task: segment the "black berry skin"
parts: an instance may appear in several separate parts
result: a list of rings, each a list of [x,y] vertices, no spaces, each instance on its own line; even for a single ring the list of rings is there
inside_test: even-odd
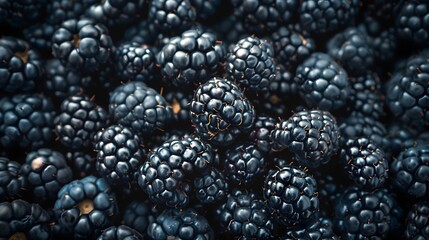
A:
[[[429,203],[426,201],[420,201],[411,207],[408,213],[406,220],[406,226],[405,237],[408,239],[416,239],[421,240],[429,238]]]
[[[25,169],[26,168],[21,168],[21,164],[15,161],[11,161],[6,157],[0,157],[0,179],[2,179],[0,183],[0,200],[3,201],[7,199],[14,199],[20,194],[23,189],[27,188],[28,182],[26,176],[28,174]]]
[[[195,127],[196,133],[204,140],[217,145],[229,145],[242,133],[250,131],[253,125],[255,116],[255,112],[251,104],[237,86],[233,83],[224,79],[214,78],[199,86],[195,92],[193,100],[191,104],[191,120]]]
[[[193,96],[194,95],[175,89],[164,93],[164,97],[165,99],[169,104],[171,106],[174,118],[177,123],[186,123],[190,122],[190,107]]]
[[[242,39],[231,49],[227,56],[226,65],[226,70],[228,79],[232,80],[238,84],[243,89],[249,89],[253,91],[260,91],[267,90],[270,84],[276,78],[276,66],[274,62],[274,51],[272,46],[268,41],[251,36]]]
[[[0,99],[0,142],[3,147],[14,147],[18,146],[25,149],[36,149],[41,147],[48,143],[52,138],[52,130],[54,126],[53,122],[55,114],[53,106],[49,99],[39,94],[17,94],[12,96],[5,96]]]
[[[132,43],[126,43],[119,46],[116,50],[115,54],[116,66],[116,70],[122,81],[126,82],[129,81],[141,81],[147,83],[154,79],[155,71],[155,66],[156,62],[154,53],[149,46]]]
[[[72,167],[75,178],[83,178],[87,176],[89,176],[93,174],[95,170],[95,166],[96,158],[93,156],[84,152],[74,151],[76,152],[68,152],[65,156],[68,163],[71,167]]]
[[[54,123],[56,126],[55,131],[60,140],[63,145],[72,149],[76,149],[87,148],[92,146],[94,135],[102,128],[108,125],[109,121],[108,113],[104,109],[88,98],[83,96],[70,96],[61,103],[61,113],[55,118]]]
[[[220,5],[221,7],[222,1],[220,0],[190,0],[191,5],[195,8],[196,12],[196,15],[197,19],[202,20],[207,20],[214,16],[216,12],[219,8]]]
[[[399,37],[406,40],[413,42],[417,44],[426,45],[429,38],[429,6],[426,1],[422,1],[412,0],[413,1],[408,1],[403,4],[397,17],[396,18],[396,27]]]
[[[255,146],[258,150],[265,154],[267,154],[273,151],[273,148],[274,144],[271,138],[271,131],[275,129],[275,126],[277,122],[274,118],[269,117],[267,116],[261,115],[256,117],[254,125],[252,130],[249,135],[249,139]]]
[[[340,136],[338,126],[336,120],[333,115],[326,111],[316,110],[298,112],[291,116],[288,120],[284,120],[276,124],[275,128],[271,133],[271,137],[274,143],[274,149],[281,150],[287,147],[290,151],[294,153],[299,163],[311,168],[315,168],[322,164],[326,164],[334,154],[338,151]]]
[[[161,212],[160,207],[155,205],[150,199],[143,201],[137,200],[133,201],[127,205],[126,209],[125,209],[123,218],[121,222],[122,224],[134,229],[141,233],[145,236],[147,236],[147,230],[150,224],[154,222],[157,217]]]
[[[101,69],[107,62],[111,54],[113,46],[112,40],[106,27],[100,23],[95,23],[91,20],[87,19],[76,20],[75,18],[64,22],[61,25],[54,33],[52,37],[52,54],[61,61],[67,68],[82,71],[93,72]]]
[[[36,21],[40,20],[43,15],[44,10],[44,6],[46,6],[48,1],[44,0],[28,0],[26,1],[20,0],[16,1],[0,1],[0,21],[3,25],[4,22],[15,28],[22,28],[32,24]]]
[[[109,103],[109,112],[116,123],[120,124],[139,134],[151,133],[158,129],[162,129],[172,118],[172,110],[163,97],[158,92],[141,82],[129,82],[114,89],[110,96]]]
[[[333,229],[333,224],[331,220],[327,218],[313,218],[315,219],[303,225],[294,226],[294,227],[287,229],[284,235],[281,236],[280,239],[285,240],[306,239],[319,240],[336,240],[340,239],[334,234]]]
[[[141,234],[136,230],[124,225],[119,225],[121,226],[112,226],[103,230],[103,232],[98,236],[97,240],[143,240],[144,238],[142,234]]]
[[[276,171],[273,171],[266,176],[263,193],[270,211],[279,224],[286,226],[291,226],[302,223],[303,224],[313,218],[317,213],[319,205],[319,201],[316,190],[316,181],[313,176],[306,173],[302,170],[292,166],[288,166]]]
[[[221,172],[214,167],[210,168],[205,174],[194,179],[194,185],[196,197],[201,203],[205,204],[209,204],[213,203],[220,202],[225,199],[229,189],[228,181]]]
[[[150,22],[153,22],[155,26],[165,33],[179,33],[190,28],[194,23],[196,17],[196,13],[189,0],[155,0],[151,2],[149,8],[149,14],[148,18]]]
[[[309,106],[317,107],[322,110],[335,110],[345,105],[350,91],[348,80],[347,81],[348,75],[346,71],[328,55],[324,53],[316,52],[311,55],[308,59],[298,66],[294,80],[298,87],[299,93]]]

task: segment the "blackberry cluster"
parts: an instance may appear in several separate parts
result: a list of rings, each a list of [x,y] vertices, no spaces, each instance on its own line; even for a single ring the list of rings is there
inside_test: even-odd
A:
[[[398,32],[398,36],[402,38],[417,44],[427,45],[427,42],[429,38],[429,19],[428,21],[429,13],[429,6],[427,2],[415,0],[411,0],[404,3],[401,8],[396,19],[396,28]]]
[[[229,189],[228,186],[228,181],[220,171],[213,167],[209,170],[204,173],[204,175],[200,177],[196,177],[193,184],[196,193],[196,197],[201,203],[206,204],[220,202],[225,199]]]
[[[381,81],[378,75],[374,72],[369,72],[359,77],[353,77],[349,78],[351,88],[349,99],[351,102],[349,105],[349,111],[359,113],[365,116],[370,116],[375,119],[378,119],[384,115],[384,96],[381,89]]]
[[[121,80],[125,82],[130,81],[139,81],[147,83],[152,82],[154,77],[155,71],[155,64],[156,64],[154,52],[150,48],[149,46],[145,45],[135,44],[137,43],[131,44],[127,43],[122,45],[117,48],[115,53],[116,67],[116,71]]]
[[[155,0],[150,2],[148,20],[153,23],[155,27],[166,33],[174,33],[179,34],[183,31],[191,27],[195,20],[196,16],[196,12],[189,0]]]
[[[260,115],[256,117],[253,128],[249,135],[249,139],[257,149],[263,153],[269,153],[273,151],[274,143],[270,136],[271,132],[275,129],[276,124],[276,120],[273,118],[267,116],[261,115]]]

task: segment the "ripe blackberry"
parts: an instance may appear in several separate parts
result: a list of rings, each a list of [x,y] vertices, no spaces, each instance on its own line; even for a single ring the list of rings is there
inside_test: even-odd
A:
[[[150,238],[155,239],[189,239],[214,240],[214,233],[206,218],[198,213],[192,208],[182,210],[176,209],[166,209],[157,217],[155,221],[150,224],[147,232]]]
[[[311,219],[317,214],[319,203],[316,190],[316,181],[313,177],[297,167],[289,166],[290,167],[285,167],[277,171],[273,171],[268,174],[265,180],[263,193],[271,212],[279,224],[287,226],[292,226],[298,224],[304,224]]]
[[[115,195],[112,191],[106,180],[92,176],[89,176],[78,180],[75,180],[65,186],[59,191],[57,199],[54,206],[55,215],[59,224],[67,233],[75,238],[92,238],[98,235],[100,231],[111,225],[111,220],[118,212],[118,208]]]
[[[97,240],[143,240],[144,238],[142,234],[141,234],[137,231],[136,230],[124,225],[119,225],[121,226],[112,226],[105,229],[102,232],[97,238]]]
[[[51,102],[45,96],[38,94],[17,94],[12,96],[5,96],[0,99],[0,142],[3,147],[8,148],[19,146],[20,148],[35,149],[39,148],[49,142],[52,137],[52,130],[54,126],[53,122],[55,113]]]
[[[260,115],[256,117],[254,125],[249,135],[249,139],[258,150],[265,154],[269,153],[273,151],[273,144],[274,144],[271,138],[271,131],[275,129],[276,121],[275,119],[264,115]]]
[[[196,16],[197,20],[208,20],[212,17],[216,15],[215,14],[222,2],[221,0],[208,0],[210,1],[202,0],[190,0],[191,5],[195,8]]]
[[[29,184],[29,188],[32,189],[36,201],[44,203],[48,200],[55,200],[58,192],[62,187],[73,180],[73,175],[72,171],[68,165],[65,158],[62,153],[46,148],[41,148],[36,151],[30,152],[26,157],[25,161],[29,166],[29,171],[26,176]]]
[[[128,42],[140,44],[146,44],[150,46],[156,45],[157,40],[160,35],[160,30],[156,27],[154,23],[145,19],[125,29],[123,40],[124,42]]]
[[[225,199],[228,191],[228,182],[222,173],[214,167],[206,171],[206,173],[202,176],[196,177],[194,180],[193,185],[195,189],[196,197],[200,202],[204,204],[208,204],[220,202]]]
[[[37,23],[26,28],[23,31],[24,38],[28,41],[31,46],[37,49],[41,50],[50,51],[51,49],[52,44],[51,39],[53,34],[55,30],[55,26],[49,23],[45,22],[43,23]]]
[[[396,18],[396,27],[398,36],[402,39],[411,41],[416,44],[427,45],[429,38],[429,4],[425,1],[412,0],[410,1],[406,1],[402,6]]]
[[[40,20],[42,18],[44,11],[44,7],[48,2],[45,0],[31,0],[27,1],[0,1],[0,22],[2,23],[6,22],[6,23],[14,28],[21,28],[30,25],[36,21]]]
[[[370,43],[374,53],[374,56],[377,61],[377,62],[388,63],[392,62],[393,59],[395,59],[398,46],[398,37],[394,28],[390,28],[381,32],[377,35],[371,38],[371,42]]]
[[[335,110],[345,105],[348,96],[350,92],[349,84],[347,80],[348,76],[347,72],[328,55],[320,52],[315,52],[308,59],[298,66],[294,80],[298,87],[299,93],[308,105],[317,107],[322,110]]]
[[[173,37],[162,49],[157,56],[157,62],[160,66],[162,75],[165,81],[169,84],[173,84],[174,86],[186,89],[192,84],[197,85],[205,82],[215,75],[221,66],[226,54],[222,43],[218,42],[214,34],[197,29],[192,29],[182,33],[180,36]]]
[[[373,143],[367,138],[359,138],[355,139],[348,139],[344,147],[342,148],[340,156],[343,162],[345,171],[348,173],[349,178],[353,180],[358,187],[370,190],[377,188],[381,188],[388,177],[389,165],[388,160],[384,156],[384,152],[377,145]]]
[[[172,109],[174,119],[178,122],[181,123],[186,123],[190,121],[190,107],[192,100],[192,95],[182,91],[178,90],[172,90],[165,93],[164,97],[167,102],[168,102]]]
[[[287,230],[279,239],[286,240],[304,239],[321,240],[338,240],[339,238],[334,234],[333,229],[333,224],[331,220],[327,218],[315,218],[308,223],[301,226],[296,226]]]
[[[94,148],[97,153],[96,169],[99,174],[105,178],[112,185],[117,185],[128,186],[137,183],[138,171],[145,155],[142,146],[143,143],[139,137],[128,128],[120,125],[112,125],[97,132],[94,138],[95,146]]]
[[[95,164],[96,158],[86,153],[78,151],[74,152],[68,152],[66,155],[66,159],[69,165],[72,166],[74,175],[75,175],[75,178],[83,178],[87,176],[92,175],[95,171]]]
[[[276,66],[274,62],[274,53],[273,46],[268,41],[260,39],[257,37],[251,36],[242,39],[235,44],[227,55],[226,68],[227,76],[242,88],[251,90],[257,92],[267,90],[270,84],[276,77],[275,73]]]
[[[196,133],[204,140],[217,145],[230,145],[241,133],[250,131],[253,125],[255,116],[255,112],[251,104],[240,90],[235,84],[224,79],[214,78],[199,86],[195,91],[193,100],[191,104],[191,120],[195,127]]]
[[[408,239],[429,239],[429,203],[426,201],[420,201],[411,207],[407,215],[406,222],[406,226],[405,237]]]
[[[340,137],[337,122],[333,115],[326,111],[316,110],[311,110],[309,111],[303,111],[293,114],[288,120],[284,120],[276,124],[275,129],[271,132],[271,137],[275,145],[275,149],[281,150],[287,147],[290,151],[294,153],[299,163],[311,168],[315,168],[322,164],[326,164],[339,148],[339,141]]]
[[[405,193],[410,197],[419,198],[427,197],[429,194],[429,184],[428,180],[429,172],[429,148],[426,143],[425,145],[422,144],[415,147],[410,147],[402,151],[394,161],[390,165],[390,173],[393,180],[393,184],[394,188],[401,191]]]
[[[357,112],[365,116],[371,117],[377,119],[384,115],[384,96],[381,91],[381,84],[380,79],[375,72],[369,72],[365,74],[358,77],[350,77],[348,80],[350,84],[351,88],[349,99],[351,103],[347,105],[348,111],[351,112]]]
[[[194,23],[196,16],[196,12],[189,0],[153,0],[150,4],[149,9],[149,13],[148,20],[154,23],[155,27],[161,30],[162,32],[171,34],[172,33],[180,33],[190,28]]]
[[[73,3],[68,0],[50,0],[46,7],[47,15],[46,23],[47,22],[56,26],[61,25],[65,21],[71,19],[77,19],[81,18],[84,14],[86,9],[87,9],[92,5],[99,1],[95,0],[75,0]]]
[[[216,209],[216,213],[217,219],[220,223],[222,229],[236,238],[251,239],[272,239],[274,232],[274,222],[271,218],[270,212],[263,200],[258,197],[255,193],[248,193],[234,188],[230,194],[228,194],[226,202]]]
[[[414,146],[415,142],[415,139],[418,134],[416,130],[408,126],[401,124],[397,122],[395,122],[389,125],[387,130],[388,134],[386,137],[388,139],[389,145],[390,150],[391,148],[392,156],[396,157],[402,150]]]
[[[18,196],[23,189],[27,188],[28,182],[26,176],[28,174],[25,168],[21,168],[21,164],[15,161],[11,161],[6,157],[0,157],[0,180],[1,178],[0,187],[0,200],[12,199]]]
[[[76,20],[75,18],[62,23],[60,27],[56,30],[52,36],[52,54],[61,61],[67,68],[81,71],[94,72],[100,70],[107,62],[112,51],[113,45],[112,40],[106,27],[100,23],[95,23],[91,20],[87,19]]]
[[[225,46],[229,46],[238,42],[239,40],[244,38],[250,35],[244,30],[243,25],[239,19],[235,15],[231,14],[220,20],[214,23],[212,27],[213,30],[220,36],[222,41],[225,45]]]
[[[150,200],[142,201],[135,200],[128,204],[124,212],[124,215],[121,223],[134,229],[141,233],[145,236],[147,236],[147,230],[150,224],[154,222],[158,215],[161,213],[159,208]]]
[[[7,37],[2,37],[0,40],[0,58],[2,63],[0,66],[0,91],[4,91],[9,93],[26,92],[33,90],[42,78],[43,70],[42,60],[38,52],[31,48],[27,42],[19,38]]]
[[[64,146],[74,149],[79,149],[92,146],[94,135],[101,129],[109,124],[109,117],[107,112],[90,99],[84,96],[76,96],[70,96],[61,103],[61,113],[54,119],[55,129],[57,135]]]
[[[190,195],[193,194],[192,182],[195,178],[202,174],[212,166],[214,161],[212,150],[210,146],[196,137],[192,136],[181,139],[174,139],[166,141],[159,147],[154,150],[140,168],[139,173],[138,182],[141,188],[149,195],[150,199],[156,203],[169,207],[175,207],[182,208],[188,205]]]
[[[116,88],[110,95],[109,106],[109,111],[114,120],[117,123],[129,128],[139,134],[151,133],[157,129],[161,129],[172,119],[172,110],[163,97],[155,90],[146,86],[143,82],[130,82]]]
[[[359,76],[370,70],[374,64],[374,53],[371,47],[370,41],[371,40],[365,31],[362,31],[355,27],[351,27],[337,34],[328,41],[327,45],[328,53],[340,64],[347,69],[350,74],[355,76]]]
[[[116,50],[115,56],[116,66],[116,70],[121,80],[125,82],[130,81],[141,81],[147,83],[153,80],[155,72],[155,55],[149,46],[132,43],[126,43],[119,46]]]
[[[2,226],[2,230],[0,233],[0,238],[5,239],[36,239],[47,240],[52,239],[52,233],[49,224],[51,220],[49,215],[40,205],[28,202],[21,199],[18,199],[11,202],[0,202],[0,225]]]

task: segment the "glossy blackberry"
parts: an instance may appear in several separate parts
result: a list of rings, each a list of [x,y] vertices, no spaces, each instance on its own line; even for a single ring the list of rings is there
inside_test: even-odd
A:
[[[226,178],[220,171],[213,167],[207,171],[203,176],[198,177],[194,179],[194,185],[196,197],[201,203],[205,204],[218,203],[225,199],[228,192],[228,182]]]
[[[367,72],[367,73],[358,77],[350,77],[348,80],[351,87],[350,95],[349,96],[350,102],[347,106],[349,112],[356,112],[360,113],[364,116],[373,117],[371,118],[378,119],[384,115],[384,96],[381,90],[381,82],[379,76],[374,72]]]
[[[95,146],[94,148],[97,153],[96,169],[99,174],[105,178],[112,185],[117,185],[128,186],[131,184],[137,183],[138,169],[143,161],[144,155],[144,151],[142,147],[143,142],[132,130],[126,127],[122,127],[121,125],[112,125],[99,131],[94,137]]]
[[[137,231],[136,230],[124,225],[119,225],[121,226],[112,226],[105,229],[102,232],[97,238],[97,240],[143,240],[144,238],[142,234],[141,234]]]
[[[333,224],[331,220],[327,218],[321,218],[319,219],[315,218],[308,223],[301,226],[297,226],[287,230],[285,234],[280,237],[280,239],[285,240],[305,239],[320,240],[338,240],[338,238],[333,231]]]
[[[355,27],[351,27],[337,34],[328,41],[327,45],[328,53],[340,64],[347,69],[350,74],[355,76],[359,76],[370,70],[373,66],[375,61],[374,58],[374,53],[371,47],[370,41],[371,40],[365,31],[362,31]]]
[[[85,239],[92,238],[98,235],[100,231],[111,225],[111,220],[118,212],[118,208],[115,195],[112,191],[106,180],[92,176],[89,176],[78,180],[75,180],[65,186],[59,191],[57,199],[54,206],[55,215],[59,224],[68,234],[68,235],[78,239]]]
[[[11,161],[6,157],[0,157],[0,179],[2,179],[0,183],[0,200],[5,201],[3,200],[16,198],[20,194],[23,189],[27,188],[28,182],[26,176],[28,174],[25,168],[21,168],[21,164],[15,161]]]
[[[281,150],[287,147],[290,151],[294,153],[299,163],[311,168],[315,168],[322,164],[326,164],[339,148],[339,142],[340,136],[336,120],[333,115],[326,111],[314,110],[297,112],[287,120],[280,121],[272,132],[271,137],[275,145],[275,150]]]
[[[0,1],[0,22],[5,22],[14,28],[21,28],[32,24],[36,21],[40,20],[42,18],[44,11],[44,7],[48,2],[45,0],[31,0],[25,1],[19,0],[21,1]]]
[[[41,148],[36,151],[30,152],[26,157],[25,162],[30,166],[27,178],[29,184],[29,188],[32,189],[36,201],[44,203],[49,200],[55,200],[58,192],[62,187],[73,180],[73,175],[72,171],[68,165],[65,158],[62,153],[46,148]]]
[[[420,201],[411,207],[407,215],[406,222],[406,226],[405,237],[408,239],[429,239],[429,203],[426,201]]]
[[[425,1],[412,0],[410,1],[406,1],[402,6],[396,18],[396,26],[397,32],[399,37],[405,40],[411,41],[417,44],[427,45],[429,38],[429,4]]]
[[[276,121],[274,118],[263,115],[260,115],[256,117],[254,125],[252,130],[249,135],[249,139],[257,149],[263,153],[269,153],[273,151],[273,142],[271,138],[271,131],[275,129]]]
[[[390,165],[390,173],[393,181],[393,185],[395,189],[399,190],[407,194],[407,196],[415,198],[420,198],[427,197],[429,193],[429,184],[428,180],[429,172],[429,147],[426,145],[418,145],[415,147],[410,147],[402,151],[394,161]]]
[[[236,238],[243,239],[272,239],[273,237],[275,224],[271,217],[270,211],[262,199],[254,193],[248,193],[234,188],[230,194],[228,194],[226,202],[216,209],[216,216],[223,230]]]
[[[101,129],[109,124],[109,117],[107,112],[90,99],[84,96],[70,96],[61,103],[61,113],[54,119],[55,131],[61,142],[65,146],[72,149],[76,149],[87,148],[92,146],[94,135]]]
[[[0,232],[0,237],[3,239],[36,239],[47,240],[52,239],[52,233],[49,224],[51,220],[49,215],[40,205],[28,202],[21,199],[18,199],[11,202],[0,202],[0,224],[3,228]]]
[[[125,82],[130,81],[141,81],[147,83],[153,80],[155,76],[155,55],[149,46],[132,43],[126,43],[119,46],[116,50],[115,58],[116,64],[116,70],[121,80]]]
[[[86,16],[98,22],[106,25],[106,27],[111,28],[126,26],[129,24],[142,17],[146,11],[146,0],[106,0],[104,1],[95,1],[95,4],[92,4],[86,11]]]
[[[162,75],[165,81],[169,84],[173,84],[174,86],[186,89],[192,84],[196,85],[204,83],[212,77],[216,75],[226,55],[224,47],[222,43],[218,42],[214,34],[197,29],[194,29],[183,32],[180,36],[173,37],[162,49],[157,56],[157,62],[160,66]]]
[[[191,5],[195,8],[196,16],[197,19],[202,20],[208,20],[212,17],[216,15],[215,14],[222,2],[221,0],[190,0]]]
[[[0,91],[4,91],[9,93],[26,92],[33,90],[42,78],[43,70],[42,60],[38,52],[31,48],[29,44],[24,40],[12,37],[2,37],[0,40],[0,57],[1,61],[0,70]]]
[[[31,149],[36,149],[48,143],[52,137],[52,130],[54,126],[53,122],[54,118],[54,111],[53,106],[49,99],[39,94],[18,94],[11,96],[5,96],[0,99],[0,142],[3,147],[7,148],[19,146],[20,148]]]
[[[74,152],[68,152],[66,155],[66,159],[68,163],[68,165],[72,166],[75,177],[79,178],[83,178],[87,176],[92,175],[95,171],[95,166],[96,158],[86,153],[78,151]]]
[[[287,226],[291,226],[302,223],[303,224],[313,218],[318,211],[319,201],[316,190],[316,181],[313,177],[297,167],[289,166],[291,167],[284,167],[279,170],[270,172],[265,179],[263,193],[271,212],[279,224]]]
[[[189,0],[153,0],[150,4],[149,9],[149,13],[148,20],[153,23],[158,28],[163,32],[168,33],[180,33],[188,29],[193,25],[196,18],[196,12]]]
[[[52,36],[52,54],[61,61],[67,68],[75,70],[91,72],[100,70],[107,62],[112,51],[113,45],[112,40],[106,27],[100,23],[95,23],[91,20],[87,19],[76,20],[75,18],[62,23],[60,27],[56,30]]]
[[[109,113],[117,123],[129,128],[139,134],[150,133],[158,129],[161,129],[172,119],[173,113],[171,108],[162,96],[155,90],[147,86],[141,82],[129,82],[118,87],[111,93],[109,103]]]
[[[172,90],[165,93],[164,97],[171,107],[173,112],[173,116],[176,121],[179,122],[183,123],[191,121],[190,120],[190,111],[189,113],[191,103],[192,101],[192,95],[182,91],[178,90]]]
[[[154,150],[140,168],[138,182],[141,188],[149,195],[150,199],[156,203],[164,206],[181,208],[188,205],[190,196],[193,194],[192,181],[211,167],[214,161],[212,150],[210,146],[196,137],[192,136],[181,139],[174,139],[166,141],[159,147]]]
[[[176,209],[167,209],[162,212],[156,219],[156,220],[149,225],[148,232],[149,237],[153,239],[184,239],[188,240],[193,239],[210,240],[214,240],[214,233],[206,218],[198,213],[192,208],[182,210]]]
[[[57,59],[51,59],[46,62],[45,69],[45,80],[44,84],[47,91],[51,92],[54,96],[60,100],[62,100],[69,96],[75,95],[79,93],[86,92],[90,85],[93,80],[90,75],[83,74],[78,71],[72,71],[68,69]]]
[[[229,145],[242,133],[251,131],[254,122],[255,112],[251,104],[237,86],[233,83],[224,79],[214,78],[196,88],[190,110],[191,112],[191,120],[195,127],[196,133],[204,140],[217,145]]]
[[[342,148],[340,156],[343,162],[345,171],[346,171],[350,179],[354,181],[357,186],[370,190],[383,187],[385,181],[388,177],[389,166],[388,159],[385,158],[383,150],[373,143],[367,138],[358,138],[356,139],[348,139],[344,147]]]
[[[297,66],[305,60],[315,51],[316,47],[315,41],[311,38],[307,37],[300,33],[289,27],[284,26],[280,28],[269,37],[272,42],[275,55],[277,61],[282,63],[288,70],[295,70]]]
[[[229,79],[237,83],[242,89],[249,89],[257,92],[267,90],[270,84],[276,78],[276,66],[274,62],[274,53],[273,46],[268,41],[251,36],[242,39],[236,43],[227,55],[226,68],[227,75]]]
[[[129,203],[124,212],[124,216],[121,223],[134,229],[146,236],[147,236],[147,230],[150,224],[154,222],[157,217],[161,212],[159,208],[153,202],[149,200],[143,201],[136,200]]]
[[[317,107],[322,110],[335,110],[345,105],[348,96],[350,92],[350,87],[347,79],[348,75],[346,71],[329,56],[327,54],[316,52],[311,55],[308,59],[298,66],[294,80],[298,87],[299,94],[309,106]]]

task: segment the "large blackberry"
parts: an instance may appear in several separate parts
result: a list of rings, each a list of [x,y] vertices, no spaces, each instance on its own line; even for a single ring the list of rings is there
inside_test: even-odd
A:
[[[272,46],[268,41],[260,39],[257,37],[251,36],[242,39],[235,44],[227,55],[226,68],[227,76],[234,81],[244,89],[248,88],[253,91],[262,91],[267,90],[270,84],[276,78],[276,66],[274,62],[274,51]]]
[[[69,165],[72,166],[73,170],[73,174],[75,175],[75,178],[83,178],[85,177],[93,174],[95,170],[95,166],[96,158],[86,153],[78,151],[74,152],[68,152],[66,155],[66,159]]]
[[[97,236],[101,230],[111,225],[111,220],[118,212],[118,208],[115,195],[112,191],[106,180],[92,176],[90,176],[77,180],[75,180],[65,186],[59,191],[57,199],[54,206],[54,211],[58,222],[64,230],[75,238],[82,239],[86,239]]]
[[[299,65],[296,71],[296,75],[294,80],[298,86],[299,93],[308,105],[317,107],[322,110],[332,110],[337,109],[345,105],[350,91],[347,72],[328,55],[320,52],[317,52],[312,54],[309,58]]]
[[[421,240],[429,238],[429,203],[426,201],[420,201],[411,207],[408,213],[406,220],[406,226],[405,237],[408,239],[417,239]]]
[[[0,180],[1,178],[0,187],[0,200],[12,199],[19,195],[22,190],[27,187],[28,183],[26,176],[28,174],[25,169],[26,168],[21,168],[21,164],[17,162],[9,160],[9,158],[5,157],[0,157]]]
[[[111,115],[117,123],[129,128],[139,134],[150,133],[158,129],[162,129],[172,118],[172,110],[163,97],[155,90],[147,86],[141,82],[130,82],[116,88],[110,95],[109,106],[109,111]]]
[[[256,117],[254,125],[249,135],[249,139],[259,151],[266,154],[272,152],[273,150],[273,144],[274,144],[271,138],[271,131],[275,129],[276,121],[275,119],[264,115],[260,115]]]
[[[278,223],[288,226],[292,226],[300,223],[304,224],[311,219],[317,214],[319,203],[316,190],[316,181],[313,177],[297,167],[289,166],[291,167],[284,167],[279,170],[270,172],[267,176],[265,180],[263,193],[269,208]]]
[[[147,230],[150,224],[154,222],[158,215],[161,213],[159,208],[153,202],[149,200],[143,201],[139,201],[135,200],[128,204],[124,212],[124,215],[121,223],[134,229],[146,236],[147,236]]]
[[[367,138],[359,138],[355,139],[349,139],[341,151],[341,158],[343,162],[345,170],[350,178],[355,182],[357,186],[370,190],[382,187],[385,181],[388,177],[389,165],[388,160],[384,156],[384,152],[377,145],[373,143]]]
[[[275,145],[275,149],[280,150],[288,147],[290,151],[294,153],[300,164],[313,168],[317,167],[321,164],[325,164],[330,160],[331,156],[335,154],[339,148],[339,141],[340,137],[337,122],[333,115],[326,111],[316,110],[312,110],[308,111],[303,111],[293,114],[288,120],[284,120],[277,124],[275,128],[271,133],[271,137]]]
[[[230,145],[241,133],[250,131],[253,125],[255,116],[255,112],[251,104],[240,90],[235,84],[224,79],[214,78],[199,86],[195,92],[193,100],[191,104],[191,120],[195,127],[196,133],[204,140],[217,145]]]
[[[141,234],[136,230],[124,225],[119,225],[121,226],[112,226],[105,229],[102,232],[97,238],[97,240],[143,240],[144,238],[142,234]]]
[[[189,29],[194,23],[196,16],[196,12],[189,0],[154,0],[150,2],[149,10],[149,14],[148,18],[150,22],[153,22],[155,26],[163,32],[171,34],[172,33],[180,33],[185,30]]]
[[[130,81],[141,81],[147,83],[153,80],[155,73],[155,55],[149,46],[132,43],[126,43],[119,46],[116,50],[115,56],[116,66],[116,70],[121,80],[125,82]]]
[[[403,39],[411,41],[418,44],[427,45],[429,38],[429,7],[428,2],[424,1],[414,0],[406,1],[402,6],[396,18],[396,27],[399,37]]]
[[[192,181],[198,176],[202,174],[212,166],[214,161],[212,150],[210,146],[194,136],[190,136],[183,139],[174,139],[164,142],[161,146],[157,148],[149,155],[147,160],[140,168],[138,182],[141,188],[149,195],[150,199],[156,203],[169,207],[177,207],[181,208],[188,205],[190,196],[193,194]]]
[[[15,28],[21,28],[25,26],[33,24],[36,21],[40,20],[43,15],[44,11],[44,7],[48,1],[44,0],[28,0],[24,1],[20,0],[18,1],[0,1],[0,22],[3,23],[5,22],[11,26]]]
[[[356,112],[360,113],[364,116],[373,117],[371,118],[378,119],[384,115],[384,97],[381,91],[381,84],[380,79],[375,72],[369,72],[365,74],[358,77],[352,77],[348,79],[350,83],[351,87],[349,98],[351,103],[347,105],[349,112]]]
[[[100,23],[94,23],[92,20],[86,19],[77,20],[75,19],[64,21],[61,25],[54,33],[52,37],[52,53],[57,58],[68,68],[81,71],[93,72],[99,70],[102,66],[106,64],[112,51],[113,45],[112,40],[106,27]]]
[[[286,240],[304,239],[319,240],[338,240],[339,238],[334,234],[333,229],[333,224],[330,219],[326,218],[315,218],[308,223],[303,225],[299,225],[288,229],[279,239]]]
[[[53,122],[55,113],[51,102],[47,98],[40,94],[18,94],[11,96],[5,96],[0,99],[0,142],[3,147],[9,148],[18,146],[22,148],[36,149],[51,141],[52,135],[52,130],[54,126]]]
[[[212,77],[214,77],[221,66],[226,54],[222,43],[218,42],[214,34],[197,29],[192,29],[182,33],[180,36],[173,37],[162,49],[157,56],[157,62],[160,66],[162,75],[165,81],[172,84],[177,87],[186,88],[193,84],[196,85],[204,83]]]
[[[206,218],[198,213],[192,208],[182,210],[176,209],[167,209],[162,212],[156,219],[156,220],[149,225],[148,232],[149,237],[153,239],[167,240],[168,239],[178,239],[189,240],[193,239],[210,240],[214,240],[214,233]]]
[[[241,239],[272,239],[274,232],[274,222],[271,218],[270,212],[263,200],[258,197],[255,193],[248,193],[234,188],[230,194],[228,194],[226,202],[216,209],[216,216],[223,230],[235,237]]]
[[[21,39],[10,37],[2,37],[0,40],[0,57],[1,61],[0,68],[0,91],[3,91],[11,93],[27,91],[33,90],[42,78],[43,72],[42,60],[38,52],[31,48],[27,42]]]
[[[107,112],[90,99],[84,96],[78,96],[70,96],[61,103],[61,113],[55,118],[54,123],[56,126],[55,131],[61,142],[65,146],[74,149],[79,149],[92,146],[94,135],[101,129],[109,124],[109,117]]]
[[[96,168],[98,173],[105,178],[112,185],[117,185],[128,186],[137,182],[138,173],[138,169],[143,161],[144,153],[142,146],[143,143],[137,134],[133,133],[129,128],[123,127],[120,125],[112,125],[99,131],[94,137],[95,147],[94,147],[97,154]]]
[[[227,194],[228,190],[228,181],[220,171],[214,167],[206,171],[205,175],[194,178],[194,185],[196,197],[201,203],[206,204],[215,203],[224,200]]]

